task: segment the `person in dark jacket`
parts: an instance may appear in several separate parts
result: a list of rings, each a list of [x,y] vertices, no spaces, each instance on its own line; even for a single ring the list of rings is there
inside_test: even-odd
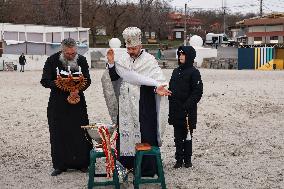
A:
[[[23,52],[19,58],[19,63],[21,67],[20,72],[24,72],[24,67],[26,63],[26,59],[24,55],[24,54]]]
[[[86,101],[84,96],[83,91],[87,89],[91,83],[89,72],[89,67],[85,57],[77,53],[76,40],[69,38],[62,41],[62,51],[56,53],[47,58],[43,70],[42,78],[40,82],[43,87],[51,89],[47,110],[47,114],[49,127],[52,161],[54,170],[51,174],[51,176],[56,176],[69,169],[77,169],[83,172],[86,172],[89,164],[89,153],[92,148],[91,140],[85,130],[81,129],[81,126],[89,124]],[[87,81],[85,88],[79,91],[78,90],[70,93],[66,92],[57,87],[55,83],[59,71],[70,71],[72,73],[81,71]],[[72,97],[76,97],[80,96],[80,101],[76,104],[70,104],[67,100],[69,93]]]
[[[176,149],[175,156],[176,162],[173,168],[181,168],[183,165],[187,168],[192,167],[191,159],[192,153],[192,140],[193,129],[196,129],[197,117],[197,104],[200,100],[202,96],[203,92],[203,85],[200,73],[198,69],[193,66],[194,60],[196,56],[196,50],[191,46],[180,46],[177,51],[179,67],[173,70],[169,85],[169,90],[172,91],[172,95],[169,98],[169,117],[168,121],[170,125],[173,125],[174,129],[174,140]]]

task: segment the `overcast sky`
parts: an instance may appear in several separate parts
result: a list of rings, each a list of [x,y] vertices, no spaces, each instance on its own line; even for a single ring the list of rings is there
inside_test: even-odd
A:
[[[170,4],[177,9],[184,9],[185,3],[187,3],[188,10],[190,11],[194,10],[198,10],[198,8],[210,10],[219,9],[221,10],[222,6],[222,1],[224,1],[226,6],[230,11],[235,12],[239,12],[246,13],[250,12],[255,13],[259,13],[260,7],[260,0],[171,0]],[[283,12],[284,14],[284,0],[263,0],[263,11],[264,13],[279,12]]]

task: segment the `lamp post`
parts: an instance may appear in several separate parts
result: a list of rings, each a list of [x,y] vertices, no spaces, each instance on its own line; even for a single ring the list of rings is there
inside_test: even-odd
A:
[[[223,10],[223,31],[225,35],[226,33],[226,17],[225,19],[226,15],[226,0],[222,0],[222,4],[223,8],[222,6]]]
[[[187,44],[187,39],[186,32],[187,28],[186,30],[187,25],[186,27],[187,23],[187,5],[185,2],[185,7],[184,22],[184,46],[188,45]]]
[[[82,27],[82,0],[80,0],[80,27]]]

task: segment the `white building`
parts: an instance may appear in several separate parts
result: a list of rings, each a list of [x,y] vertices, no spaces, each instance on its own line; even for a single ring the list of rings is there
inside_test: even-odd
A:
[[[6,62],[12,62],[17,65],[19,56],[23,52],[25,55],[27,60],[27,64],[25,67],[26,70],[41,70],[43,67],[47,57],[59,51],[60,51],[60,45],[62,40],[70,37],[76,40],[78,44],[78,53],[85,56],[90,66],[91,66],[91,61],[89,53],[89,28],[75,27],[50,26],[44,25],[25,25],[6,23],[0,23],[0,65],[0,70]]]

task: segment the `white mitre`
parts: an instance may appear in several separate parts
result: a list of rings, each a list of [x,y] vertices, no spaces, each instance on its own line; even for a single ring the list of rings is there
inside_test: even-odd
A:
[[[126,44],[126,47],[134,47],[142,44],[141,39],[141,30],[139,28],[135,27],[129,27],[125,29],[122,34]]]

